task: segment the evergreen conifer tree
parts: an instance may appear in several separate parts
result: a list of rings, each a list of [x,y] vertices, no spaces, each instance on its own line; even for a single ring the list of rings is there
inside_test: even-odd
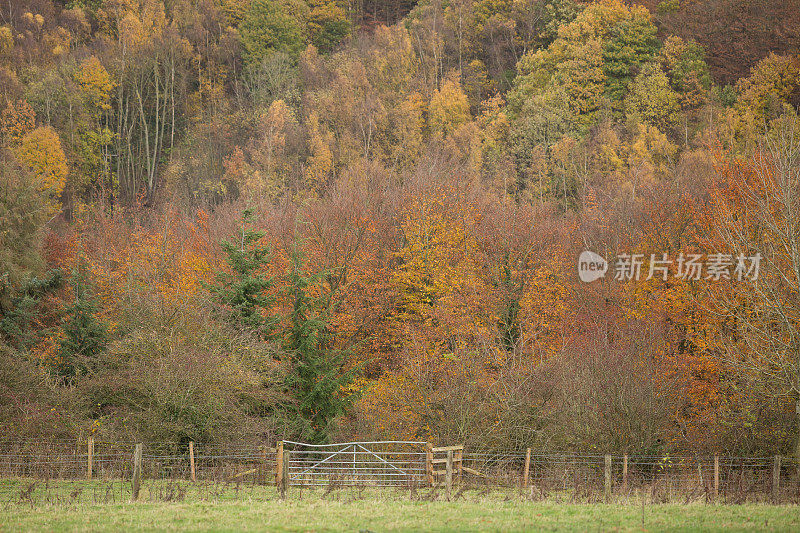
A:
[[[67,320],[63,326],[64,337],[61,341],[59,353],[60,359],[56,366],[57,373],[70,384],[78,377],[87,373],[91,361],[105,349],[108,341],[108,332],[105,324],[95,318],[97,307],[90,294],[85,274],[80,270],[75,270],[71,280],[75,290],[75,301],[67,310]]]
[[[264,275],[263,270],[271,258],[271,249],[260,242],[266,233],[252,228],[254,218],[251,209],[244,211],[239,231],[234,240],[222,240],[221,245],[226,254],[231,273],[217,273],[216,284],[210,287],[210,291],[215,295],[219,302],[230,310],[229,320],[238,328],[249,331],[264,340],[272,338],[278,318],[270,314],[276,298],[268,293],[274,287],[274,277]]]
[[[351,383],[357,368],[343,369],[347,353],[335,348],[334,335],[329,326],[328,319],[333,307],[331,293],[323,291],[322,275],[305,273],[304,258],[296,243],[292,251],[292,266],[289,275],[289,290],[293,303],[285,343],[285,348],[291,359],[292,368],[287,380],[290,393],[296,398],[299,417],[303,425],[303,437],[313,443],[327,442],[331,436],[334,420],[344,412],[355,398],[343,390]]]
[[[11,346],[17,349],[27,349],[36,342],[37,334],[32,326],[39,313],[37,307],[44,295],[62,286],[63,276],[60,270],[56,269],[49,272],[43,277],[34,277],[24,283],[12,300],[7,310],[0,304],[0,333],[5,341]]]

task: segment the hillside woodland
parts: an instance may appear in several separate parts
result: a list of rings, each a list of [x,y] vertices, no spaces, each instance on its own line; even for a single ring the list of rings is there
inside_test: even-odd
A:
[[[428,440],[496,450],[534,449],[642,453],[800,454],[800,7],[796,0],[700,0],[648,2],[545,0],[17,0],[0,7],[0,439],[76,439],[90,436],[115,441],[271,442],[282,437],[318,442],[355,438]],[[612,261],[623,254],[642,256],[640,279],[579,280],[578,255],[588,249]],[[728,256],[730,275],[686,276],[679,258]],[[760,257],[760,275],[737,276],[737,256]],[[662,275],[646,275],[665,254],[673,260]]]

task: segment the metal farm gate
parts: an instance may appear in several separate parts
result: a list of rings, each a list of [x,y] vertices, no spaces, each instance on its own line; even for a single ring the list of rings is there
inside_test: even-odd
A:
[[[289,486],[354,486],[399,487],[422,486],[426,479],[426,443],[409,441],[352,442],[318,445],[288,441],[283,441],[283,462],[286,466],[286,479]]]

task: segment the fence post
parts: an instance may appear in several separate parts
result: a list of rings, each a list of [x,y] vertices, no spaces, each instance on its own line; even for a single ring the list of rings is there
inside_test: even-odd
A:
[[[285,499],[287,490],[288,491],[290,476],[289,462],[290,462],[290,450],[284,450],[283,453],[283,468],[282,466],[283,478],[281,484],[281,498]]]
[[[626,453],[623,458],[623,491],[627,491],[628,489],[628,456]]]
[[[132,500],[138,500],[139,496],[142,465],[142,444],[138,442],[135,446],[133,461],[132,497]]]
[[[428,442],[426,444],[426,473],[427,477],[428,485],[432,487],[434,486],[433,465],[433,447],[432,443]]]
[[[461,449],[457,450],[455,459],[457,463],[457,482],[459,486],[462,486],[462,481],[463,459],[463,446]]]
[[[93,472],[93,461],[94,443],[94,439],[90,436],[87,442],[87,479],[91,480]]]
[[[607,502],[610,499],[612,483],[611,477],[612,455],[605,455],[604,482],[604,496]]]
[[[447,451],[446,468],[446,490],[447,500],[450,501],[451,497],[452,482],[453,472],[453,453],[452,449]]]
[[[780,478],[781,460],[781,455],[775,455],[773,462],[773,473],[772,494],[774,503],[778,503],[779,499]]]
[[[278,441],[276,445],[275,473],[275,483],[276,487],[280,490],[283,478],[283,460],[284,446],[283,441]]]
[[[193,441],[189,441],[189,450],[190,468],[191,478],[192,482],[196,482],[195,456],[194,455],[194,445]]]
[[[526,455],[524,468],[523,479],[523,487],[522,485],[523,491],[527,489],[529,482],[530,461],[531,455],[531,448],[526,448]]]
[[[719,494],[719,455],[715,453],[714,460],[714,482],[713,497],[714,501],[717,501]]]

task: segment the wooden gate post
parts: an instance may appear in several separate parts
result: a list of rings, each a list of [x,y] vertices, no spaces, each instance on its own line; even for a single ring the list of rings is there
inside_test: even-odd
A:
[[[433,465],[433,447],[432,443],[428,442],[426,444],[426,471],[428,486],[433,487],[434,486]]]
[[[289,466],[290,458],[290,450],[283,450],[283,465],[282,469],[283,477],[281,484],[281,498],[285,500],[286,494],[288,490],[290,478],[290,470]]]
[[[136,443],[133,458],[133,467],[132,490],[132,500],[138,500],[139,496],[142,465],[142,443]]]
[[[530,463],[531,453],[531,448],[526,448],[526,455],[524,467],[522,489],[525,490],[527,489],[529,482]]]
[[[455,461],[457,462],[457,484],[462,487],[462,482],[463,460],[463,444],[460,449],[456,451]]]
[[[773,473],[772,494],[774,503],[778,503],[779,499],[780,480],[781,460],[781,455],[775,455],[773,462]]]
[[[276,445],[275,475],[275,485],[280,491],[283,478],[283,461],[284,445],[283,441],[278,441]]]
[[[715,502],[718,500],[719,494],[719,455],[715,453],[714,460],[714,481],[713,494],[713,498]]]
[[[87,479],[91,480],[93,473],[93,461],[94,443],[94,439],[90,436],[87,442]]]
[[[453,451],[448,449],[447,453],[446,468],[446,490],[447,500],[450,501],[451,497],[452,484],[453,472]]]
[[[190,468],[191,478],[192,482],[196,482],[195,456],[194,455],[194,445],[193,441],[189,441],[189,450]]]
[[[612,482],[611,477],[612,455],[605,455],[604,482],[604,496],[606,501],[610,500],[611,494]]]
[[[623,458],[623,491],[627,493],[628,485],[628,456],[626,453]]]

